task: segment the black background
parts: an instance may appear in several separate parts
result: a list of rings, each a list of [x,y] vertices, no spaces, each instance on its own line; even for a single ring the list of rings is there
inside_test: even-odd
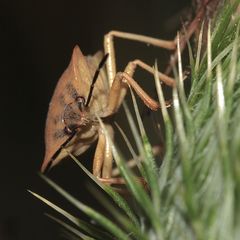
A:
[[[27,188],[35,191],[55,202],[63,204],[67,210],[76,210],[65,202],[44,182],[39,178],[38,173],[44,153],[44,126],[49,102],[57,80],[68,64],[74,44],[79,44],[84,54],[92,54],[102,48],[104,34],[111,30],[118,30],[142,34],[165,39],[173,39],[180,24],[182,10],[187,6],[191,6],[190,1],[184,0],[142,0],[82,1],[78,0],[58,1],[38,1],[24,0],[20,1],[0,0],[0,79],[1,83],[0,100],[0,134],[1,138],[0,177],[0,240],[19,239],[31,240],[36,239],[60,239],[58,227],[42,214],[51,210],[28,193]],[[143,59],[151,65],[156,57],[160,63],[160,69],[164,69],[164,63],[169,55],[166,51],[157,50],[151,47],[147,47],[141,44],[121,40],[116,41],[117,49],[118,69],[122,70],[128,61],[137,58]],[[50,177],[82,201],[89,203],[90,195],[84,188],[84,177],[79,174],[80,170],[69,160],[50,172]],[[88,159],[92,156],[94,149],[90,149],[82,158]],[[91,201],[94,207],[98,207],[97,201]]]

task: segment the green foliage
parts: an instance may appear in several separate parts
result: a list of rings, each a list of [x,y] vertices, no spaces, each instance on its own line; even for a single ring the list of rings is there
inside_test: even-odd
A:
[[[150,144],[140,117],[134,95],[132,95],[137,124],[125,103],[124,107],[127,118],[134,137],[141,161],[134,152],[125,134],[123,136],[132,153],[140,172],[148,184],[149,193],[143,188],[127,165],[116,146],[111,142],[114,158],[128,189],[136,203],[136,211],[131,208],[121,195],[112,188],[102,184],[79,162],[72,156],[79,167],[109,195],[118,207],[110,207],[114,222],[76,199],[48,178],[41,176],[45,181],[80,210],[96,222],[95,225],[82,221],[51,202],[35,193],[31,193],[68,219],[69,223],[65,223],[55,217],[51,217],[67,230],[67,236],[70,232],[79,239],[200,239],[237,239],[240,234],[240,111],[240,55],[239,18],[232,19],[232,15],[239,3],[238,1],[231,5],[227,2],[219,15],[212,33],[209,25],[206,52],[201,58],[199,45],[195,62],[191,57],[191,68],[192,84],[189,96],[186,96],[183,86],[183,76],[180,52],[178,66],[177,87],[173,89],[173,120],[169,115],[164,103],[164,97],[157,74],[155,74],[156,87],[163,117],[165,133],[165,154],[160,170],[156,165]],[[107,131],[99,118],[100,123],[108,136]],[[157,64],[154,69],[157,73]]]

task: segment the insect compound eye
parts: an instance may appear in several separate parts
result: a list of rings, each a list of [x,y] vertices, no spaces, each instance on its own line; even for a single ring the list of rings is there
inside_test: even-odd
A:
[[[84,105],[85,101],[85,98],[81,96],[78,96],[76,99],[77,102],[79,103],[83,103]]]
[[[81,112],[85,111],[84,110],[85,104],[85,98],[81,96],[78,96],[76,99],[76,101]]]

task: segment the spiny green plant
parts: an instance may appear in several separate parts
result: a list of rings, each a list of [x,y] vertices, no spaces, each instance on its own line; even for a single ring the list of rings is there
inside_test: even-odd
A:
[[[134,95],[131,91],[136,118],[136,123],[126,103],[123,105],[139,154],[135,153],[126,135],[122,133],[124,139],[137,164],[139,171],[148,184],[149,193],[136,181],[136,177],[127,165],[116,145],[111,142],[114,158],[134,202],[136,208],[132,208],[126,200],[110,186],[100,183],[73,155],[69,154],[81,169],[102,189],[110,196],[115,205],[98,192],[100,201],[106,207],[113,218],[107,217],[79,201],[47,177],[41,176],[47,183],[81,211],[94,220],[94,224],[82,220],[38,194],[30,192],[66,218],[65,222],[55,217],[50,216],[66,230],[65,236],[70,239],[144,239],[238,239],[240,235],[240,111],[240,56],[239,17],[231,18],[240,2],[239,0],[230,5],[227,0],[216,21],[213,32],[209,23],[208,30],[208,38],[206,51],[201,57],[201,33],[196,58],[194,57],[190,47],[191,87],[189,95],[185,94],[180,50],[178,51],[177,86],[173,90],[173,119],[165,107],[164,95],[158,77],[155,73],[155,82],[162,113],[164,125],[165,152],[163,162],[160,168],[156,164],[149,141],[142,122]],[[99,120],[107,137],[108,135],[103,123]],[[157,63],[154,67],[157,73]]]

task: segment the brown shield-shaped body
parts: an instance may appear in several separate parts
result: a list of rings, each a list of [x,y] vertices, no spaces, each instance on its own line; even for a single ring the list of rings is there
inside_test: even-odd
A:
[[[65,151],[61,151],[62,146],[66,144],[67,150],[77,155],[82,153],[98,138],[98,124],[95,120],[95,116],[96,112],[101,117],[106,106],[109,89],[109,84],[107,78],[105,68],[101,72],[95,84],[91,100],[84,116],[85,120],[83,126],[80,125],[75,135],[71,137],[65,130],[66,125],[62,118],[67,106],[75,101],[77,97],[82,97],[86,100],[89,92],[93,76],[102,57],[102,53],[98,52],[93,56],[84,56],[78,46],[75,46],[70,64],[60,78],[58,82],[50,103],[46,122],[45,133],[45,155],[41,170],[43,173],[49,165],[54,166],[67,155]]]

